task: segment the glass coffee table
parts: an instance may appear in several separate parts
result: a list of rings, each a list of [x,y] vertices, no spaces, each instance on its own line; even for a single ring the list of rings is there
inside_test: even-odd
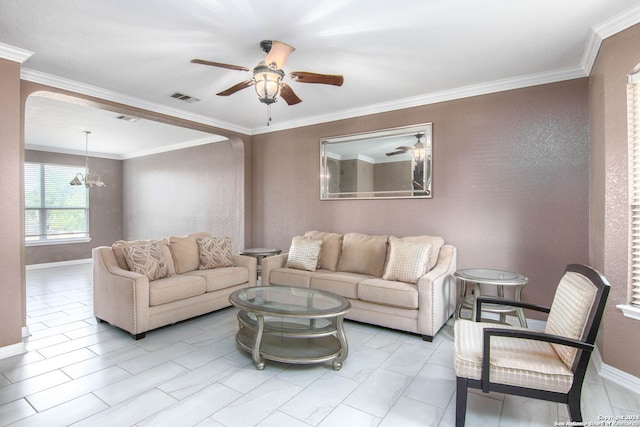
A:
[[[348,354],[347,340],[343,327],[344,316],[350,309],[350,302],[339,295],[314,289],[279,286],[260,286],[236,290],[228,297],[232,304],[240,309],[238,314],[239,330],[236,335],[236,341],[243,350],[250,352],[257,369],[262,370],[265,366],[265,359],[281,362],[299,364],[320,363],[332,360],[333,370],[339,370]]]

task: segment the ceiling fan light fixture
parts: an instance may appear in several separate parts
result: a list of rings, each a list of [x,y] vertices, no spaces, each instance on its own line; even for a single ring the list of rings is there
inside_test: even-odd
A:
[[[273,69],[265,65],[259,65],[254,70],[254,74],[253,78],[255,82],[255,89],[260,101],[261,102],[268,105],[277,101],[277,97],[279,96],[282,85],[282,80],[284,76],[284,72],[279,69]]]
[[[412,152],[413,157],[416,162],[421,162],[425,160],[425,146],[421,139],[424,135],[422,134],[416,134],[415,136],[418,140],[416,144],[414,144]]]

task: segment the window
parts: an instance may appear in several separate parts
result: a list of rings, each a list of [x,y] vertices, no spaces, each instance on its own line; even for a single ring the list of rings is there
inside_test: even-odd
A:
[[[25,216],[25,241],[27,245],[54,243],[63,243],[71,241],[85,240],[89,239],[88,208],[88,189],[84,186],[72,186],[68,183],[78,173],[84,173],[84,167],[34,163],[25,163],[24,174]]]
[[[627,305],[618,305],[625,315],[640,320],[640,71],[628,77],[628,95],[629,129],[628,133],[630,152],[629,150],[630,186],[630,282],[629,299]]]

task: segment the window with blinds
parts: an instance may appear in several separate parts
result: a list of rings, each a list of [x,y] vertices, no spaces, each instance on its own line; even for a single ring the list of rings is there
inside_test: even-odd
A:
[[[84,186],[72,186],[68,183],[79,173],[84,173],[84,167],[35,163],[25,163],[24,172],[25,240],[27,245],[48,242],[52,243],[89,237],[89,227],[88,214],[89,210],[88,189]]]
[[[630,256],[631,282],[629,301],[631,305],[640,308],[640,71],[634,74],[629,76],[628,82],[629,116],[629,130],[630,162],[630,224],[631,228],[630,239],[630,248],[631,252]]]

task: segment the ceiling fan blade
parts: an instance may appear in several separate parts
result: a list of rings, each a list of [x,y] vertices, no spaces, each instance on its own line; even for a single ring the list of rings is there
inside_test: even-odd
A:
[[[295,49],[295,48],[285,43],[273,39],[271,48],[269,52],[266,57],[264,62],[269,66],[275,67],[275,69],[282,69],[287,60],[289,56]]]
[[[228,96],[233,94],[241,90],[251,86],[254,84],[254,80],[245,80],[225,90],[218,93],[216,94],[219,96]]]
[[[296,71],[289,74],[292,79],[299,82],[304,83],[311,83],[326,84],[338,86],[342,86],[344,79],[342,75],[338,75],[320,74],[308,72],[300,71]]]
[[[385,154],[388,156],[396,155],[399,154],[403,154],[407,152],[412,150],[412,147],[400,146],[395,149],[395,151],[387,153]]]
[[[229,64],[220,63],[216,62],[199,59],[193,59],[189,62],[193,63],[205,65],[218,67],[228,69],[240,71],[250,71],[250,69],[246,67]]]
[[[407,152],[403,150],[401,151],[397,151],[386,153],[386,156],[391,156],[399,154],[403,154]]]
[[[281,89],[280,95],[285,101],[288,105],[294,105],[299,103],[303,101],[299,98],[293,91],[289,85],[285,84],[284,83]]]

